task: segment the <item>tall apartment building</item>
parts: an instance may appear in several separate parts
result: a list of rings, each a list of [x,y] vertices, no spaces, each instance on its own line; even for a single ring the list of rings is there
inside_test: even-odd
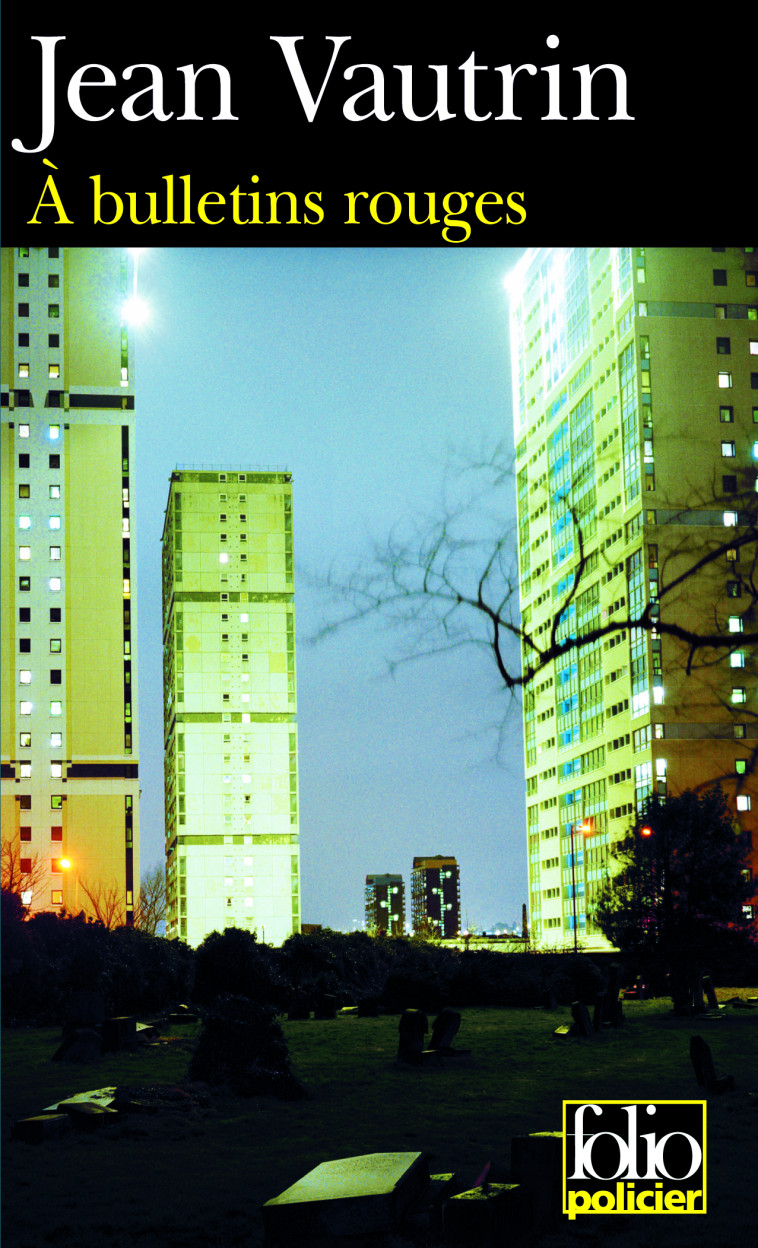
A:
[[[138,885],[138,780],[134,527],[131,499],[134,452],[134,377],[132,336],[121,312],[133,288],[132,260],[124,250],[21,247],[2,251],[2,747],[3,874],[21,891],[28,908],[99,912],[131,924]]]
[[[511,329],[521,603],[524,626],[537,645],[548,648],[556,616],[559,639],[648,613],[652,628],[612,632],[549,663],[524,691],[526,803],[532,935],[543,945],[570,944],[577,934],[587,949],[604,945],[590,918],[593,897],[608,866],[611,847],[631,825],[647,795],[674,793],[720,779],[739,824],[754,828],[758,791],[750,761],[758,743],[756,655],[740,645],[740,633],[754,627],[749,586],[754,548],[740,549],[755,525],[758,448],[758,256],[752,248],[543,248],[526,254],[510,281]],[[732,648],[697,655],[690,668],[684,645],[656,627],[657,620],[734,635]]]
[[[414,931],[422,930],[428,924],[432,924],[443,938],[458,936],[461,930],[460,879],[459,867],[454,857],[442,855],[431,857],[414,857],[411,875],[411,923]]]
[[[294,595],[291,474],[284,472],[234,470],[175,470],[171,478],[163,537],[163,604],[166,839],[168,903],[167,933],[197,946],[209,932],[235,926],[257,931],[259,940],[278,945],[300,927]]]
[[[399,935],[405,935],[405,887],[402,875],[374,875],[366,875],[364,898],[365,924],[367,930]]]

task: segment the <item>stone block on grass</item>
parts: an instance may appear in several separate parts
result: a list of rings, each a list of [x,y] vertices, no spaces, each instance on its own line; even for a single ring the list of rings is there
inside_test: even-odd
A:
[[[532,1219],[536,1230],[543,1231],[560,1219],[562,1208],[563,1131],[547,1131],[514,1136],[511,1142],[511,1170],[513,1175],[528,1192],[532,1211]]]
[[[267,1245],[305,1246],[314,1241],[331,1237],[389,1234],[399,1230],[404,1212],[426,1189],[428,1182],[428,1169],[421,1152],[407,1153],[376,1153],[324,1162],[263,1206],[262,1211]]]
[[[102,1046],[102,1052],[115,1052],[123,1050],[133,1051],[137,1046],[137,1023],[136,1016],[118,1016],[104,1020],[101,1028]]]
[[[486,1183],[478,1187],[451,1197],[443,1208],[443,1240],[445,1248],[506,1248],[517,1248],[528,1241],[532,1229],[530,1203],[525,1189],[519,1184]]]
[[[428,1030],[428,1021],[427,1016],[422,1010],[411,1008],[404,1011],[399,1021],[398,1028],[399,1038],[397,1059],[401,1062],[417,1065],[421,1065],[424,1046],[424,1037]]]

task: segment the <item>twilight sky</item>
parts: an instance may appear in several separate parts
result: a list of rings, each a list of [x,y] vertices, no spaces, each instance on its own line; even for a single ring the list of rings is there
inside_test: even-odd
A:
[[[398,526],[441,513],[445,471],[455,452],[512,439],[506,303],[503,280],[521,253],[514,250],[449,248],[441,249],[150,249],[140,256],[139,286],[151,316],[136,332],[139,685],[142,868],[156,864],[163,855],[163,792],[160,543],[169,474],[175,466],[286,467],[293,472],[299,745],[302,920],[342,928],[361,926],[365,873],[401,872],[408,888],[413,855],[455,854],[461,866],[462,921],[480,927],[518,920],[527,894],[522,734],[519,707],[512,705],[498,762],[496,725],[510,706],[488,654],[467,650],[410,664],[388,677],[386,660],[402,652],[404,636],[378,623],[356,625],[314,645],[309,642],[330,612],[328,597],[314,582],[334,564],[349,572]]]

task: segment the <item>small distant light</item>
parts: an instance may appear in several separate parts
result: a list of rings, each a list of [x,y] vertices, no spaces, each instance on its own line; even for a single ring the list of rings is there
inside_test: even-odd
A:
[[[644,825],[640,830],[640,835],[643,837],[649,837],[653,835],[653,829],[648,825]]]

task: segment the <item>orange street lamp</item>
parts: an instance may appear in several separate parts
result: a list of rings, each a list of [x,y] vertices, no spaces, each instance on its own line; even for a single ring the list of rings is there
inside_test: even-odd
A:
[[[78,914],[78,892],[79,876],[73,862],[68,857],[64,857],[59,860],[59,865],[63,871],[74,869],[75,873],[75,910]]]
[[[574,952],[578,953],[577,912],[576,876],[575,867],[574,836],[575,832],[581,832],[584,838],[591,834],[593,830],[591,821],[583,819],[580,823],[571,825],[571,856],[572,878],[572,900],[574,943]]]

